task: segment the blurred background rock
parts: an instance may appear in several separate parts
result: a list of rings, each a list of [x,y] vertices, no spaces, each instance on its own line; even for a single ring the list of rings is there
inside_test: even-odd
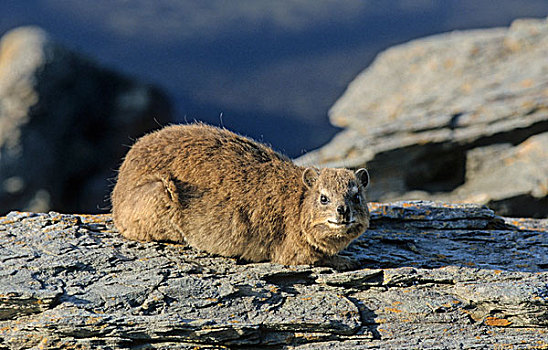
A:
[[[372,198],[386,200],[410,196],[473,201],[492,204],[504,215],[546,215],[545,163],[546,159],[544,136],[528,137],[546,132],[546,67],[539,58],[546,50],[545,22],[516,24],[511,35],[505,29],[443,36],[391,50],[381,55],[377,63],[389,70],[384,76],[373,66],[357,77],[369,96],[354,104],[349,96],[358,90],[352,85],[338,102],[347,85],[383,50],[400,43],[438,33],[471,28],[508,27],[518,17],[547,17],[548,4],[545,0],[457,1],[436,2],[416,0],[383,2],[365,1],[210,1],[76,1],[35,0],[22,2],[8,1],[0,2],[0,35],[20,26],[35,25],[45,29],[26,28],[4,35],[0,57],[0,213],[15,209],[97,212],[108,210],[109,181],[132,140],[149,130],[172,121],[180,122],[201,120],[254,137],[295,158],[328,142],[341,128],[345,130],[323,149],[299,160],[319,164],[338,163],[349,166],[367,163],[373,174]],[[404,126],[415,125],[405,135],[424,134],[421,126],[439,128],[444,137],[422,140],[426,147],[394,146],[381,140],[379,130],[394,125],[393,139],[403,145]],[[512,194],[508,183],[498,186],[499,175],[468,183],[466,179],[497,173],[490,170],[497,165],[506,178],[524,180]],[[488,122],[475,124],[471,116],[483,116],[481,106],[502,105],[508,89],[510,96],[506,111],[488,107]],[[350,133],[359,141],[352,154],[345,145],[337,155],[333,145]],[[486,130],[497,124],[492,137],[451,137],[465,130]],[[364,138],[383,146],[363,152]],[[532,158],[527,166],[512,160],[525,153]],[[506,194],[495,194],[489,187],[507,188]],[[507,111],[521,105],[511,122]],[[367,113],[375,103],[383,103],[374,113]],[[317,155],[333,152],[335,158],[326,159]],[[444,66],[449,58],[454,58],[453,68]],[[355,106],[355,111],[340,107],[348,103]],[[385,167],[399,167],[400,176]],[[528,61],[529,52],[535,53],[536,61]],[[515,122],[527,114],[525,125]],[[505,172],[502,160],[514,170]],[[427,75],[422,81],[416,78],[420,72]],[[392,123],[381,123],[388,114]],[[436,51],[420,54],[420,49]]]
[[[544,19],[515,20],[510,27],[449,33],[417,40],[391,48],[378,56],[374,63],[357,77],[328,113],[333,124],[345,128],[330,143],[301,157],[298,162],[302,164],[338,167],[368,167],[375,182],[369,197],[384,201],[407,198],[484,203],[503,215],[544,217],[548,215],[548,21]]]
[[[62,211],[94,212],[109,209],[108,192],[117,167],[131,142],[130,137],[136,137],[171,119],[170,102],[163,92],[148,85],[101,67],[89,60],[54,43],[43,30],[36,27],[20,27],[3,36],[0,45],[0,210],[4,212],[13,209],[44,211],[51,209]]]

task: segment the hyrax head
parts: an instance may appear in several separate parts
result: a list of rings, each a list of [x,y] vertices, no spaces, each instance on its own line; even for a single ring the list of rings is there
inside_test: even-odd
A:
[[[304,230],[308,236],[309,242],[317,248],[330,254],[334,254],[345,247],[369,227],[369,212],[366,201],[365,191],[369,183],[369,175],[366,169],[360,169],[355,172],[344,169],[333,169],[327,168],[319,170],[314,168],[308,168],[303,171],[302,179],[307,189],[307,194],[304,201],[301,220]]]

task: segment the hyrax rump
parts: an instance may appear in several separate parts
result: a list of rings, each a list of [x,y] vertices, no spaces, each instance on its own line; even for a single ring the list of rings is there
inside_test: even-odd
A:
[[[299,167],[286,158],[266,146],[223,129],[201,124],[169,126],[140,138],[131,148],[121,166],[112,196],[114,224],[126,238],[142,241],[167,241],[186,242],[191,246],[210,253],[231,257],[240,257],[251,262],[270,261],[287,265],[312,264],[329,260],[369,227],[369,214],[364,193],[370,179],[365,168],[354,172],[344,169],[320,169]]]

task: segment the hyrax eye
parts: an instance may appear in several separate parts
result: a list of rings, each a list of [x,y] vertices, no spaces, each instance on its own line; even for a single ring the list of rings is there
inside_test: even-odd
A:
[[[358,193],[356,194],[355,194],[353,198],[354,200],[354,202],[359,203],[361,201],[361,197],[359,193]]]
[[[324,204],[328,204],[329,202],[329,198],[327,196],[323,195],[321,195],[320,198],[320,203],[326,205]]]

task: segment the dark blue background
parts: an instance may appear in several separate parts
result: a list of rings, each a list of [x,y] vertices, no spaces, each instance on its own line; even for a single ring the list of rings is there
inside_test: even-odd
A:
[[[291,156],[296,156],[326,143],[337,130],[330,125],[327,118],[328,109],[344,91],[347,84],[370,63],[378,52],[392,45],[428,35],[459,29],[507,26],[513,19],[523,17],[545,17],[548,13],[548,0],[504,0],[496,1],[450,0],[440,1],[410,0],[406,1],[302,0],[265,1],[259,0],[224,1],[140,0],[127,1],[115,0],[78,1],[70,0],[45,0],[19,1],[3,0],[0,4],[0,35],[14,27],[31,24],[41,26],[61,43],[94,59],[106,66],[132,75],[163,87],[172,98],[179,121],[201,120],[228,128],[262,141]]]

